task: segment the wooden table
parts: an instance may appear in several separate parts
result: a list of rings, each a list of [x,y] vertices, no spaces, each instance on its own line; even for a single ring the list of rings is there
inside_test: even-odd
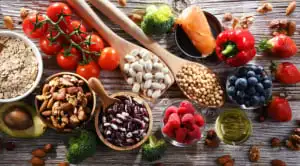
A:
[[[296,85],[282,85],[275,82],[273,88],[275,94],[284,93],[289,95],[290,99],[290,103],[293,110],[293,121],[286,123],[279,123],[268,121],[263,123],[259,123],[254,120],[256,116],[252,111],[247,111],[248,116],[253,120],[253,134],[247,142],[240,146],[234,146],[226,145],[222,143],[219,148],[213,149],[208,148],[203,144],[203,140],[193,147],[185,148],[178,148],[170,145],[166,153],[161,162],[167,165],[201,165],[205,166],[216,165],[215,161],[217,157],[226,154],[230,154],[235,158],[236,164],[241,166],[248,165],[270,165],[271,159],[280,159],[286,161],[288,165],[292,166],[300,165],[300,153],[291,151],[285,148],[280,149],[272,149],[269,142],[272,137],[286,138],[294,127],[296,127],[295,120],[300,118],[300,84]],[[266,15],[260,15],[256,13],[256,9],[261,3],[260,1],[248,0],[187,0],[187,5],[199,5],[205,10],[210,12],[216,16],[221,20],[224,12],[231,12],[238,17],[244,14],[252,14],[256,17],[250,31],[256,36],[256,41],[269,36],[269,32],[268,25],[269,21],[275,18],[285,18],[285,10],[289,1],[283,0],[271,0],[274,10]],[[1,134],[5,139],[16,143],[17,148],[13,151],[2,150],[0,153],[0,165],[28,165],[28,161],[31,157],[31,151],[36,148],[41,147],[46,143],[50,143],[56,145],[55,150],[46,159],[47,165],[55,165],[65,160],[66,142],[69,135],[65,134],[58,134],[49,128],[48,130],[42,137],[35,139],[20,139],[10,138]],[[149,165],[150,163],[141,161],[141,154],[138,150],[127,152],[116,152],[102,145],[98,147],[97,153],[92,157],[84,161],[81,165]],[[12,16],[15,21],[16,27],[15,31],[22,33],[21,26],[17,24],[20,20],[19,13],[21,7],[25,7],[39,10],[43,13],[50,2],[44,0],[0,0],[0,26],[3,30],[3,16]],[[153,110],[154,120],[153,132],[160,130],[160,121],[164,107],[175,100],[184,99],[183,95],[175,85],[163,95],[159,101],[151,105]],[[104,84],[106,89],[112,92],[130,90],[130,88],[125,82],[118,71],[112,72],[101,71],[100,79]],[[128,0],[127,6],[121,10],[128,13],[133,9],[143,8],[154,3],[167,3],[174,6],[176,0]],[[175,55],[182,55],[174,42],[174,34],[173,33],[154,38]],[[50,75],[61,71],[57,65],[54,58],[44,58],[44,78]],[[260,145],[261,151],[261,158],[258,163],[250,163],[248,159],[248,153],[250,145]],[[208,66],[214,70],[224,80],[230,71],[235,70],[223,64],[208,64]],[[208,119],[206,129],[214,128],[214,122],[220,110],[210,110],[206,113]],[[130,41],[137,42],[118,27],[109,21],[101,15],[107,24],[118,34]],[[253,62],[267,68],[270,63],[270,59],[258,55]],[[296,10],[288,19],[294,20],[300,25],[300,6]],[[286,60],[294,63],[300,68],[300,53],[299,55]],[[300,50],[300,45],[299,26],[298,31],[293,37],[298,44]],[[177,3],[177,8],[184,8],[185,4]],[[235,106],[229,103],[225,106],[227,109]],[[29,98],[28,102],[33,103]],[[117,0],[113,0],[115,4]]]

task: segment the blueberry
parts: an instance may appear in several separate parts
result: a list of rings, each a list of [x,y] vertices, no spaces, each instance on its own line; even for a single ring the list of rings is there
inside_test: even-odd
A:
[[[255,77],[257,78],[258,82],[261,82],[263,79],[263,77],[259,74],[258,73]]]
[[[239,77],[241,77],[246,76],[248,71],[247,72],[247,68],[243,67],[239,69],[238,73]]]
[[[255,65],[251,65],[250,67],[249,65],[249,69],[252,71],[256,71],[257,67]]]
[[[264,88],[268,89],[269,88],[272,86],[272,81],[267,79],[263,81]]]
[[[234,86],[230,86],[229,88],[228,86],[227,92],[229,95],[230,96],[234,96],[236,91],[235,87]]]
[[[247,101],[247,100],[250,101],[251,97],[250,98],[249,94],[246,93],[244,97],[244,100]]]
[[[260,98],[260,104],[264,104],[266,100],[264,96],[260,96],[259,100]]]
[[[251,106],[250,101],[251,100],[245,100],[245,103],[246,107],[250,107]]]
[[[271,80],[271,78],[269,76],[265,75],[263,76],[263,80]]]
[[[255,77],[250,77],[249,79],[248,77],[248,82],[249,86],[254,86],[258,83],[258,79]]]
[[[264,87],[262,83],[258,83],[255,87],[256,91],[262,93],[264,93]]]
[[[254,70],[256,74],[262,74],[263,72],[263,67],[261,66],[259,66]]]
[[[244,78],[238,78],[235,83],[236,88],[239,90],[243,90],[247,88],[247,84],[248,84],[246,79]]]
[[[251,77],[255,77],[255,75],[256,75],[254,71],[248,71],[247,74],[247,78]]]
[[[237,99],[236,101],[239,105],[243,105],[245,102],[245,100],[243,99]]]
[[[230,84],[234,84],[237,79],[238,78],[234,75],[233,75],[229,77],[229,80]]]
[[[265,89],[265,96],[268,100],[271,96],[272,94],[272,92],[271,88],[267,88],[269,89]]]
[[[252,96],[251,100],[250,101],[251,105],[253,106],[257,106],[258,105],[260,101],[260,97],[256,96]]]
[[[242,99],[243,98],[245,97],[245,92],[243,91],[237,91],[236,96],[237,94],[237,97]]]
[[[247,89],[246,92],[248,95],[253,95],[257,92],[256,91],[255,87],[251,87]]]

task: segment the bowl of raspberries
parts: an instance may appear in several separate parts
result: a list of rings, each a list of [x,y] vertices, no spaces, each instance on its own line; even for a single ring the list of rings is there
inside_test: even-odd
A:
[[[202,135],[202,131],[204,130],[205,123],[205,119],[200,113],[199,114],[195,108],[193,103],[189,101],[176,101],[171,104],[172,105],[167,106],[164,112],[163,113],[163,117],[161,121],[161,130],[163,135],[165,139],[173,145],[179,147],[186,147],[191,145],[197,142],[201,139]]]
[[[251,64],[247,64],[249,65],[242,66],[236,69],[233,73],[228,76],[226,83],[226,91],[228,96],[230,100],[239,105],[243,109],[255,109],[260,107],[267,103],[267,101],[271,98],[272,94],[272,79],[268,75],[262,66]]]

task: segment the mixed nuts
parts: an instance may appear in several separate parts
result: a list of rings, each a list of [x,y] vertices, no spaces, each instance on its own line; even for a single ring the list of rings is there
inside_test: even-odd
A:
[[[172,77],[170,73],[169,68],[156,56],[148,51],[144,49],[140,50],[137,48],[124,57],[126,62],[123,69],[127,76],[127,83],[132,86],[132,91],[136,93],[141,93],[147,97],[155,99],[161,96],[163,91],[165,91],[172,83]]]
[[[92,92],[88,89],[87,85],[84,80],[81,79],[72,75],[64,74],[65,75],[60,75],[53,78],[47,83],[43,86],[41,95],[37,95],[36,98],[40,103],[38,108],[41,115],[44,118],[56,128],[60,130],[65,129],[72,129],[79,126],[83,123],[88,120],[91,115],[92,111],[93,99]]]
[[[148,111],[145,106],[144,103],[136,98],[129,96],[116,96],[120,101],[112,105],[106,110],[101,112],[99,122],[100,123],[99,127],[100,131],[106,140],[114,145],[121,147],[134,145],[141,141],[147,134],[149,126],[150,121]]]

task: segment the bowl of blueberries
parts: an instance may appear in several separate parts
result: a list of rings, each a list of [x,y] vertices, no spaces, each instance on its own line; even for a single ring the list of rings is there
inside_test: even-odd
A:
[[[247,64],[247,65],[239,67],[231,74],[227,77],[226,86],[226,91],[228,96],[230,100],[239,105],[243,109],[255,109],[260,107],[267,103],[267,101],[271,98],[272,94],[272,79],[268,75],[262,66],[251,64]]]

